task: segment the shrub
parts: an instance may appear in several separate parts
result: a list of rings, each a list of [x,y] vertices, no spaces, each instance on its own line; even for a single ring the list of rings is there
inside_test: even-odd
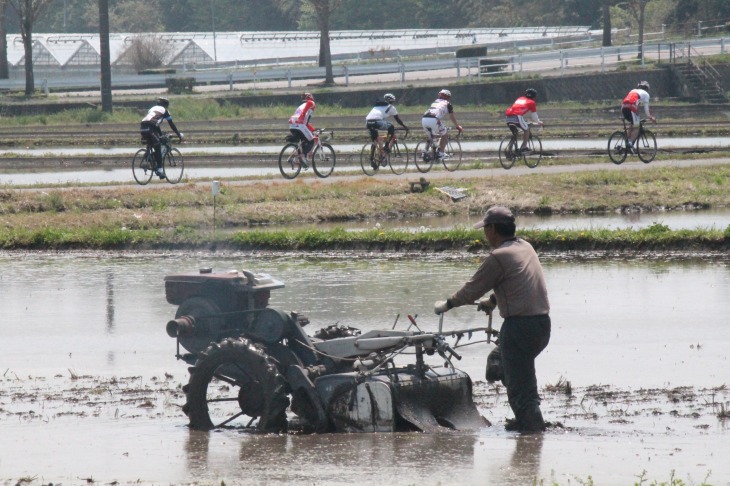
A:
[[[131,64],[134,68],[138,72],[150,69],[158,68],[164,65],[172,50],[171,45],[154,35],[141,35],[132,39],[129,47],[122,56],[123,60]]]

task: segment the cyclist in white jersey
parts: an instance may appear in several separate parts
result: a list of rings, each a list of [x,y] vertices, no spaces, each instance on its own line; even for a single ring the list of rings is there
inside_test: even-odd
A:
[[[442,136],[447,133],[447,129],[441,120],[448,114],[451,120],[459,132],[463,132],[463,128],[458,123],[453,112],[453,106],[450,102],[451,94],[449,90],[443,89],[438,93],[438,97],[424,114],[422,120],[422,124],[424,131],[432,142],[433,136],[440,136],[439,147],[437,157],[444,158],[444,151],[447,141],[447,137]]]
[[[142,138],[145,142],[153,151],[156,164],[155,172],[160,179],[166,178],[162,169],[163,164],[162,157],[160,137],[163,135],[160,126],[166,119],[169,125],[178,136],[181,141],[183,140],[183,133],[179,131],[173,122],[172,117],[168,110],[169,102],[167,98],[161,97],[157,99],[157,104],[151,108],[141,122],[140,127],[140,133]]]
[[[395,132],[395,128],[393,124],[387,120],[392,116],[398,124],[408,131],[408,128],[402,121],[398,115],[397,109],[393,104],[396,99],[392,93],[386,93],[382,100],[378,99],[371,110],[366,117],[366,127],[369,131],[372,141],[377,143],[380,149],[384,150],[386,153],[390,151],[391,145]],[[388,137],[384,148],[378,134],[378,130],[387,130]],[[370,161],[374,169],[378,168],[374,159],[374,153],[371,153]]]

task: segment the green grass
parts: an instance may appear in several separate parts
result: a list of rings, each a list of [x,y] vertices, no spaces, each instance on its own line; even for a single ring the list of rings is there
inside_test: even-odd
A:
[[[177,120],[203,120],[208,121],[242,119],[287,119],[291,114],[293,103],[277,103],[266,106],[243,106],[222,98],[218,100],[211,97],[193,96],[181,96],[171,98],[171,111]],[[4,117],[0,118],[0,127],[27,126],[55,126],[81,124],[95,124],[138,123],[140,118],[139,110],[116,106],[112,114],[106,113],[95,107],[70,109],[51,114]],[[318,107],[317,116],[361,116],[365,107],[347,108],[336,105],[323,105]],[[459,113],[477,112],[500,117],[505,107],[501,105],[467,105],[458,106]],[[592,109],[602,109],[612,104],[603,101],[594,103],[562,102],[558,104],[561,109],[590,111]],[[405,116],[420,114],[424,108],[420,106],[399,105],[399,112]],[[686,103],[672,101],[671,106],[691,105]],[[540,108],[547,109],[551,108],[552,104],[543,102]],[[653,106],[661,107],[666,102],[658,101]]]
[[[467,228],[413,232],[398,230],[385,230],[347,231],[341,228],[322,230],[318,229],[265,231],[257,230],[236,232],[213,237],[210,231],[182,225],[169,229],[129,228],[107,229],[72,228],[0,229],[0,247],[7,249],[98,249],[184,247],[196,248],[214,243],[232,249],[253,249],[283,251],[364,250],[403,251],[459,251],[482,252],[489,250],[481,231]],[[730,245],[730,227],[724,229],[672,230],[660,223],[643,229],[541,230],[518,231],[518,235],[533,244],[537,250],[550,251],[619,250],[637,251],[690,250],[727,251]]]

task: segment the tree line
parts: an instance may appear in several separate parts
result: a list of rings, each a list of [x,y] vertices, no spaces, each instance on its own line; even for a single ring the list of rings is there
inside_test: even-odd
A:
[[[730,23],[730,3],[726,0],[543,0],[444,0],[381,0],[374,2],[354,0],[109,0],[109,19],[111,32],[174,32],[304,30],[319,30],[315,5],[328,3],[333,7],[328,26],[333,30],[351,30],[507,27],[546,25],[584,25],[599,30],[603,24],[603,7],[609,6],[613,27],[638,26],[637,7],[644,3],[646,20],[653,27],[660,28],[663,23],[669,29],[693,29],[698,21],[725,19]],[[18,4],[45,5],[35,22],[34,31],[48,33],[98,33],[98,1],[80,0],[0,0],[0,4]],[[5,13],[5,28],[8,33],[21,33],[17,10],[11,8]]]

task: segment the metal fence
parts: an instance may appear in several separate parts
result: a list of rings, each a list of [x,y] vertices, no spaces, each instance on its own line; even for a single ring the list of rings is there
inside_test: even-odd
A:
[[[725,54],[730,47],[730,37],[700,38],[692,41],[647,43],[642,46],[643,56],[639,57],[639,45],[625,45],[610,47],[571,47],[577,45],[595,43],[593,39],[567,39],[562,43],[554,39],[541,43],[534,40],[490,45],[488,57],[455,59],[452,53],[445,57],[406,61],[395,59],[339,63],[333,68],[337,83],[347,85],[372,77],[379,81],[385,80],[403,84],[423,78],[479,78],[509,74],[519,76],[562,74],[569,72],[602,72],[616,69],[625,64],[642,65],[648,60],[672,62],[689,55],[690,51],[704,55]],[[195,85],[228,85],[231,90],[242,84],[254,89],[276,85],[291,88],[295,83],[325,78],[325,68],[305,64],[264,66],[256,65],[200,70],[189,70],[173,74],[112,74],[112,89],[135,89],[165,87],[169,78],[192,78]],[[53,73],[40,70],[35,73],[37,87],[47,92],[54,90],[99,90],[99,71]],[[20,78],[0,80],[0,90],[19,90],[25,87],[25,79]]]

